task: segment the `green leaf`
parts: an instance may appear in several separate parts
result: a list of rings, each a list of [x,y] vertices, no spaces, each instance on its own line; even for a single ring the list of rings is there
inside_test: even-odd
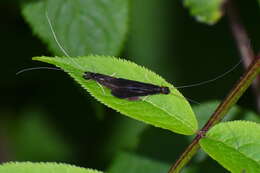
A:
[[[102,172],[95,170],[91,169],[87,169],[70,165],[68,164],[48,163],[40,163],[22,162],[11,162],[7,163],[0,165],[0,173],[102,173]]]
[[[62,68],[67,72],[84,88],[88,90],[91,94],[93,96],[101,102],[125,115],[133,118],[153,125],[159,127],[170,130],[174,132],[189,135],[195,133],[197,129],[197,122],[194,114],[189,104],[180,93],[162,78],[154,73],[146,69],[131,62],[124,60],[111,57],[99,56],[87,56],[89,57],[67,58],[63,58],[37,57],[33,59],[50,63]],[[157,85],[171,87],[171,94],[166,95],[160,94],[149,96],[144,100],[134,101],[129,101],[125,99],[120,99],[112,96],[107,88],[102,88],[94,81],[85,80],[82,76],[85,71],[89,71],[109,75],[113,74],[117,77],[149,83]]]
[[[46,0],[42,1],[25,1],[22,6],[22,13],[27,22],[31,25],[33,32],[41,38],[44,42],[48,44],[51,50],[58,55],[63,55],[63,54],[55,41],[49,26],[45,13],[47,12],[52,24],[57,37],[60,42],[70,55],[78,56],[90,54],[96,54],[117,55],[121,49],[127,33],[128,25],[128,12],[129,4],[128,0],[109,0],[111,1],[99,0],[90,1],[82,0],[72,0],[68,1],[60,0]]]
[[[209,24],[213,24],[217,22],[221,17],[223,14],[222,6],[225,1],[226,0],[184,0],[184,5],[189,9],[192,16],[195,16],[198,21],[203,22]]]
[[[170,167],[170,165],[163,163],[158,161],[150,160],[147,158],[141,157],[133,154],[125,153],[120,153],[113,162],[109,169],[108,169],[107,173],[163,173],[168,171]]]
[[[193,110],[197,116],[198,118],[199,129],[201,129],[206,123],[209,119],[212,114],[216,109],[217,107],[221,102],[216,100],[212,100],[212,101],[205,102],[198,105],[192,106]],[[234,105],[228,113],[228,115],[224,117],[223,121],[233,120],[238,115],[242,114],[244,115],[245,114],[246,118],[249,114],[248,113],[249,111],[239,107],[240,106]],[[195,159],[198,163],[199,162],[203,161],[207,157],[206,153],[201,150],[199,150],[197,154],[195,155]],[[187,136],[188,140],[191,142],[194,138],[194,136]]]
[[[38,110],[32,108],[28,108],[22,115],[17,122],[12,121],[10,129],[8,129],[9,134],[10,138],[10,145],[13,151],[13,155],[16,161],[23,160],[32,160],[36,161],[49,160],[63,161],[66,160],[72,156],[72,147],[69,146],[63,138],[57,131],[54,127],[54,125],[46,119],[46,114]],[[37,144],[34,142],[37,141]]]
[[[185,150],[185,146],[189,144],[186,139],[187,136],[175,134],[169,131],[166,131],[162,129],[150,126],[141,134],[140,139],[138,146],[138,147],[135,151],[150,158],[150,157],[169,162],[170,164],[173,160],[177,160],[181,150],[182,151]],[[157,149],[159,145],[160,147],[159,153]]]
[[[113,124],[113,127],[109,127],[111,131],[109,135],[109,137],[106,141],[104,148],[103,156],[101,157],[106,157],[110,159],[114,157],[115,153],[116,153],[120,150],[127,149],[127,151],[132,151],[137,148],[138,145],[140,140],[140,137],[142,133],[148,126],[145,124],[126,117],[118,117]]]
[[[170,165],[163,162],[158,161],[143,157],[133,154],[122,152],[121,152],[116,158],[111,165],[108,170],[107,173],[165,173],[169,171],[170,167]],[[198,172],[196,167],[190,167],[192,166],[182,169],[182,173],[194,173]]]
[[[206,123],[209,119],[210,117],[216,109],[217,107],[221,102],[216,100],[210,100],[212,101],[205,102],[198,105],[192,106],[193,110],[197,116],[198,118],[198,122],[200,130]],[[234,119],[234,117],[242,112],[241,108],[240,108],[237,106],[233,106],[231,110],[230,110],[228,114],[225,118],[224,120],[226,121],[229,120]]]
[[[247,121],[234,121],[232,122],[227,122],[218,124],[208,131],[205,137],[200,140],[200,144],[204,151],[206,152],[214,159],[227,169],[232,172],[240,173],[241,172],[253,173],[260,172],[260,125],[256,123]]]
[[[197,115],[198,119],[199,128],[202,128],[206,123],[217,107],[221,102],[217,100],[211,100],[211,101],[200,103],[202,104],[192,106],[194,113]],[[260,116],[256,113],[250,110],[237,105],[236,105],[231,108],[232,109],[228,112],[227,116],[225,116],[223,120],[226,121],[237,119],[242,119],[255,122],[260,123]]]

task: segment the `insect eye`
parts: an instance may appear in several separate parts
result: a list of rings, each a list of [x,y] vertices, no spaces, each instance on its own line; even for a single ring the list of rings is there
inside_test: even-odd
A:
[[[162,89],[162,93],[165,94],[169,94],[170,93],[170,89],[167,87],[163,87]]]
[[[89,80],[93,78],[91,74],[87,72],[86,71],[83,75],[83,78],[87,80]]]

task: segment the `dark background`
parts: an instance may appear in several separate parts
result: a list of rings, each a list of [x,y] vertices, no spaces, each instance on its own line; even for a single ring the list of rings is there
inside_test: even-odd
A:
[[[97,102],[85,92],[68,75],[58,71],[42,70],[30,71],[16,76],[16,72],[24,68],[38,66],[45,66],[41,63],[31,61],[32,56],[53,55],[37,37],[33,36],[30,28],[21,15],[19,3],[15,1],[4,2],[0,3],[1,22],[0,33],[1,63],[0,74],[1,78],[0,87],[1,94],[0,98],[0,160],[5,161],[11,160],[52,161],[63,161],[86,167],[105,169],[114,156],[106,148],[107,141],[114,135],[116,128],[124,121],[129,121],[138,126],[145,126],[140,123],[125,117]],[[197,22],[182,5],[181,1],[166,0],[162,1],[154,0],[133,0],[132,5],[130,29],[127,41],[120,57],[132,60],[138,64],[143,65],[159,74],[176,86],[184,85],[199,82],[213,78],[229,69],[238,62],[240,57],[234,42],[226,17],[222,18],[216,25],[211,26]],[[148,126],[142,133],[142,139],[135,152],[148,157],[170,163],[174,161],[178,155],[173,155],[162,151],[162,147],[157,148],[167,143],[167,146],[163,147],[166,152],[175,145],[179,153],[185,148],[184,142],[177,143],[173,138],[178,135],[173,136],[170,132]],[[206,85],[181,90],[185,96],[201,102],[223,98],[228,92],[244,71],[242,65],[230,74],[221,79]],[[256,52],[260,45],[260,14],[258,1],[246,1],[240,0],[238,5],[241,16],[251,39],[252,45]],[[256,111],[253,93],[249,90],[239,102],[240,106]],[[210,163],[211,167],[218,167],[216,163]]]

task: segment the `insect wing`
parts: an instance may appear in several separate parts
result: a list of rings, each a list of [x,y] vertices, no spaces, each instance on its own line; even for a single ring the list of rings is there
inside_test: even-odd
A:
[[[155,92],[153,91],[149,91],[140,89],[136,89],[122,88],[115,88],[111,90],[111,94],[116,97],[124,99],[125,98],[130,98],[134,97],[145,96],[155,94]]]
[[[131,90],[124,89],[120,88],[122,89],[115,89],[117,88],[113,89],[112,88],[111,93],[112,95],[118,98],[124,99],[127,98],[136,97],[137,95],[136,93],[131,91]]]
[[[134,92],[138,92],[142,93],[146,91],[147,93],[148,91],[148,93],[152,91],[152,92],[158,88],[160,87],[152,84],[150,84],[137,81],[130,80],[121,78],[116,78],[118,79],[113,81],[114,85],[116,85],[118,88],[132,90]]]
[[[86,72],[84,76],[82,76],[86,79],[91,79],[96,81],[102,85],[110,89],[111,89],[111,94],[115,96],[116,97],[124,99],[125,98],[130,98],[149,95],[156,94],[160,93],[160,86],[157,86],[152,84],[140,82],[121,78],[117,78],[102,74],[96,73]]]

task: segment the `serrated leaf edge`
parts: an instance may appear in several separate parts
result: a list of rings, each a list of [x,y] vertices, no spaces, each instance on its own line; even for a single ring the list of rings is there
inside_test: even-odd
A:
[[[6,165],[21,165],[19,164],[27,165],[25,164],[40,165],[38,166],[42,165],[49,166],[47,165],[53,166],[51,165],[56,166],[65,166],[73,168],[78,168],[86,170],[93,171],[96,173],[102,173],[102,171],[99,171],[95,169],[90,168],[86,168],[79,166],[74,165],[65,163],[51,162],[32,162],[28,161],[24,162],[16,162],[10,161],[12,162],[8,162],[2,163],[0,164],[0,168]]]
[[[215,139],[215,138],[208,137],[206,133],[206,137],[203,137],[213,141],[218,142],[231,149],[235,151],[236,151],[242,155],[246,158],[253,161],[254,162],[258,165],[260,165],[259,163],[246,155],[238,150],[238,149],[226,144],[226,143],[223,142],[223,141]],[[221,123],[216,125],[211,129],[209,130],[211,130],[217,126],[221,124],[221,125],[226,124],[232,124],[243,123],[253,125],[259,125],[258,123],[250,121],[242,120],[237,120],[233,121],[230,121]]]
[[[210,139],[212,138],[208,138],[208,140],[211,140],[213,142],[217,142],[222,143],[226,147],[236,152],[237,152],[247,159],[252,161],[258,165],[259,165],[259,163],[251,158],[250,158],[244,154],[240,152],[236,149],[228,145],[227,145],[221,141]],[[220,161],[214,157],[205,150],[203,148],[202,146],[202,148],[203,150],[210,155],[210,157],[217,161]],[[221,164],[224,168],[227,168],[225,169],[232,171],[225,165]]]
[[[174,86],[169,83],[159,75],[152,71],[141,65],[138,65],[135,63],[125,59],[119,58],[113,56],[95,55],[91,54],[93,55],[82,56],[70,57],[57,57],[59,56],[51,57],[42,56],[38,57],[34,57],[31,59],[39,61],[44,61],[43,59],[49,60],[52,61],[56,61],[55,58],[83,58],[88,57],[105,58],[111,58],[113,62],[114,61],[120,61],[123,63],[125,63],[138,68],[142,68],[142,70],[147,71],[147,72],[152,74],[153,75],[157,78],[161,80],[168,86],[172,88],[177,90]],[[143,101],[144,101],[159,109],[167,114],[171,117],[179,121],[184,125],[187,127],[189,127],[194,133],[194,129],[192,125],[188,121],[180,119],[178,116],[172,116],[172,114],[166,110],[153,103],[150,101],[144,99]],[[95,97],[88,89],[88,88],[81,84],[79,80],[73,78],[72,75],[73,77],[72,73],[66,70],[63,70],[68,73],[69,73],[70,77],[75,81],[89,93],[93,97],[98,101],[112,109],[117,111],[118,112],[128,116],[127,113],[125,113],[116,109],[100,100],[100,99]],[[75,68],[74,66],[69,63],[63,62],[57,62],[59,63],[67,65],[73,68]],[[149,122],[147,122],[137,118],[134,118],[147,123]],[[51,65],[54,65],[60,68],[60,67],[54,64]],[[157,126],[155,125],[153,124],[153,126]],[[79,69],[82,70],[84,69]]]

